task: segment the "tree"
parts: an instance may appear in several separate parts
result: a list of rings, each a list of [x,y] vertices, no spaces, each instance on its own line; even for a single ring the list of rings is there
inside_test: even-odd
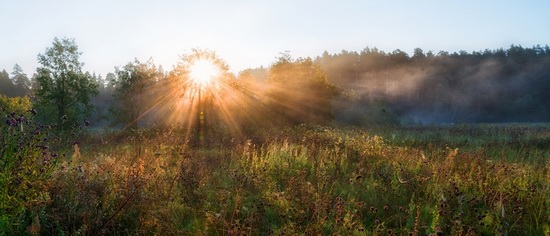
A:
[[[22,69],[18,64],[15,64],[13,68],[12,77],[13,75],[12,80],[14,84],[15,88],[15,92],[16,96],[23,96],[27,95],[30,91],[30,87],[31,83],[29,79]]]
[[[293,60],[288,54],[283,54],[276,63],[272,65],[269,71],[269,81],[271,89],[267,92],[270,99],[270,103],[273,109],[280,112],[282,116],[290,122],[295,124],[308,122],[321,123],[333,119],[331,101],[336,94],[336,87],[327,81],[327,77],[320,67],[309,58]]]
[[[73,39],[61,39],[55,38],[52,47],[46,49],[45,54],[38,54],[38,61],[41,65],[37,70],[37,75],[36,80],[38,88],[36,88],[36,109],[39,110],[39,118],[47,122],[57,123],[59,128],[63,130],[89,116],[93,108],[90,102],[91,98],[97,94],[97,86],[89,75],[82,72],[82,68],[84,64],[79,61],[79,57],[82,53],[78,51],[78,47]]]
[[[422,60],[426,58],[426,56],[423,51],[423,50],[419,48],[415,48],[414,51],[412,59],[416,61],[418,61]]]
[[[113,125],[123,124],[127,127],[134,128],[138,128],[138,121],[150,104],[152,93],[154,89],[152,89],[158,77],[161,75],[151,59],[144,63],[142,63],[136,59],[134,62],[130,62],[122,68],[116,68],[115,71],[116,79],[114,83],[114,88],[113,95],[115,102],[110,110],[113,115]],[[112,80],[112,75],[107,77]]]
[[[12,97],[16,95],[14,93],[15,87],[12,81],[9,77],[9,74],[4,70],[3,69],[1,73],[0,71],[0,94],[7,95],[5,96]]]

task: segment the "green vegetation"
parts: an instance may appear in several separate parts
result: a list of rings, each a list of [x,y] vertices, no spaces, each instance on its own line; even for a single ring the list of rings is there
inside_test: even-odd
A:
[[[550,235],[550,128],[548,124],[475,124],[410,126],[417,123],[449,121],[548,121],[546,83],[541,82],[547,75],[549,49],[512,47],[505,53],[501,50],[470,54],[424,53],[417,49],[413,58],[398,50],[389,54],[370,49],[358,54],[323,55],[323,59],[292,58],[284,53],[271,67],[247,70],[237,76],[228,72],[228,67],[214,52],[198,50],[182,56],[178,65],[166,73],[151,60],[143,63],[136,60],[106,76],[108,84],[99,77],[83,71],[74,39],[55,39],[52,47],[38,57],[41,66],[30,82],[19,66],[15,66],[12,78],[3,70],[0,75],[4,95],[29,97],[0,97],[0,217],[0,235],[332,235],[496,235]],[[502,87],[494,99],[481,96],[486,91],[468,90],[484,77],[472,82],[457,82],[478,73],[475,66],[489,61],[506,65],[485,74],[494,80],[505,74],[511,80],[519,78],[525,68],[530,68],[535,82],[521,87],[534,92],[527,96]],[[84,131],[94,104],[99,106],[93,122],[113,123],[122,130]],[[208,59],[214,66],[206,83],[193,77],[194,62]],[[412,87],[404,82],[417,68],[439,68]],[[453,88],[466,92],[445,98],[444,88]],[[398,83],[410,86],[404,95],[396,88]],[[519,111],[527,118],[508,116]],[[476,101],[461,105],[464,97]],[[530,60],[516,62],[523,55]],[[343,71],[350,64],[356,69]]]
[[[39,110],[39,118],[45,122],[56,123],[59,130],[69,130],[76,123],[83,120],[90,115],[93,108],[91,104],[91,98],[98,94],[97,85],[93,82],[93,78],[89,74],[82,72],[83,63],[79,62],[79,58],[82,53],[78,51],[78,47],[73,39],[60,39],[55,38],[52,47],[46,49],[45,54],[38,54],[38,62],[42,65],[37,70],[36,84],[34,85],[36,100],[35,108]]]
[[[277,131],[258,132],[252,139],[240,138],[220,129],[207,130],[204,146],[189,146],[185,138],[186,130],[179,128],[151,128],[118,133],[91,133],[81,137],[81,143],[71,148],[72,155],[56,158],[55,167],[41,177],[27,176],[41,181],[28,181],[43,187],[15,189],[19,191],[33,191],[17,202],[23,203],[19,211],[5,210],[2,214],[4,233],[17,232],[33,234],[154,234],[169,235],[206,234],[210,235],[313,234],[371,235],[384,234],[406,234],[421,235],[442,233],[447,234],[518,234],[539,235],[548,234],[550,229],[550,151],[547,144],[550,134],[548,126],[470,126],[387,128],[385,133],[372,130],[301,125]],[[541,152],[526,159],[500,158],[499,149],[520,156],[527,150]],[[37,162],[26,167],[33,173],[43,167]],[[32,152],[34,145],[25,148],[35,154],[25,158],[41,158],[41,152]],[[2,133],[18,133],[17,129],[10,126],[3,128]],[[18,140],[4,139],[4,145],[12,145]],[[477,144],[459,145],[465,138]],[[18,174],[4,168],[3,176]],[[8,199],[17,199],[12,195],[2,197],[5,205]],[[8,160],[9,153],[3,153],[3,160]]]
[[[12,97],[14,98],[7,97],[1,94],[0,95],[0,116],[5,117],[9,114],[13,113],[22,114],[30,110],[31,110],[32,106],[31,102],[28,97]]]

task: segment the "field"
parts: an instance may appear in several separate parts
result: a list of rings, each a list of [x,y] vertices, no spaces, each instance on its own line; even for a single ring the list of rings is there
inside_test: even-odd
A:
[[[88,132],[78,137],[78,142],[63,146],[59,140],[55,140],[62,151],[53,154],[56,144],[46,149],[35,143],[21,147],[21,140],[47,139],[46,133],[20,134],[18,125],[2,129],[4,148],[19,145],[19,153],[23,151],[40,161],[12,164],[29,171],[26,175],[8,171],[4,160],[2,200],[3,212],[0,224],[4,234],[23,233],[29,234],[110,235],[381,235],[550,235],[550,128],[547,124],[513,125],[459,125],[404,127],[340,128],[303,125],[281,129],[268,129],[237,137],[221,129],[207,130],[198,141],[191,142],[185,137],[189,132],[180,128],[151,128],[122,132]],[[22,156],[4,151],[3,155]],[[46,177],[35,173],[46,172]]]

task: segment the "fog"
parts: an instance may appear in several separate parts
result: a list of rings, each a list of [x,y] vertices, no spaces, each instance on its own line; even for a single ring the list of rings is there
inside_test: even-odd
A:
[[[191,88],[186,77],[186,66],[179,65],[166,72],[151,59],[146,62],[135,60],[105,76],[86,74],[97,86],[99,94],[90,101],[95,107],[94,113],[89,118],[93,127],[139,127],[158,124],[170,125],[185,124],[190,126],[204,121],[196,120],[200,111],[209,115],[204,119],[212,124],[218,121],[238,133],[244,128],[252,129],[253,125],[264,127],[271,124],[332,123],[362,126],[376,124],[405,125],[471,123],[550,122],[550,48],[538,46],[527,48],[512,45],[509,49],[498,49],[475,52],[425,52],[418,47],[411,56],[400,50],[385,52],[371,47],[359,52],[344,51],[334,54],[325,53],[315,58],[294,58],[285,53],[268,68],[252,68],[235,75],[229,72],[224,61],[211,52],[195,52],[200,56],[209,55],[220,67],[224,74],[215,86],[206,89],[201,96],[199,90]],[[30,80],[17,64],[10,76],[5,70],[0,73],[0,93],[9,96],[32,95],[31,82],[36,83],[34,75]],[[22,88],[19,94],[10,94],[18,87]]]
[[[520,46],[513,46],[506,50],[502,49],[468,53],[463,51],[451,54],[442,51],[436,55],[430,52],[425,54],[421,49],[416,49],[414,55],[410,56],[399,50],[389,53],[368,48],[361,52],[343,52],[331,55],[326,53],[315,60],[327,74],[328,80],[347,92],[335,102],[335,115],[340,121],[360,124],[385,121],[412,124],[451,123],[472,122],[550,122],[549,92],[550,86],[550,50],[539,46],[524,48]]]

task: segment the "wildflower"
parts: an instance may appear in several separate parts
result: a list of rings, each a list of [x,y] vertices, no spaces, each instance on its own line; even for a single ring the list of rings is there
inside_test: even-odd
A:
[[[15,126],[16,124],[16,120],[12,118],[8,118],[6,121],[6,124],[9,126]]]
[[[371,212],[376,213],[378,212],[377,208],[371,206],[369,209]]]

